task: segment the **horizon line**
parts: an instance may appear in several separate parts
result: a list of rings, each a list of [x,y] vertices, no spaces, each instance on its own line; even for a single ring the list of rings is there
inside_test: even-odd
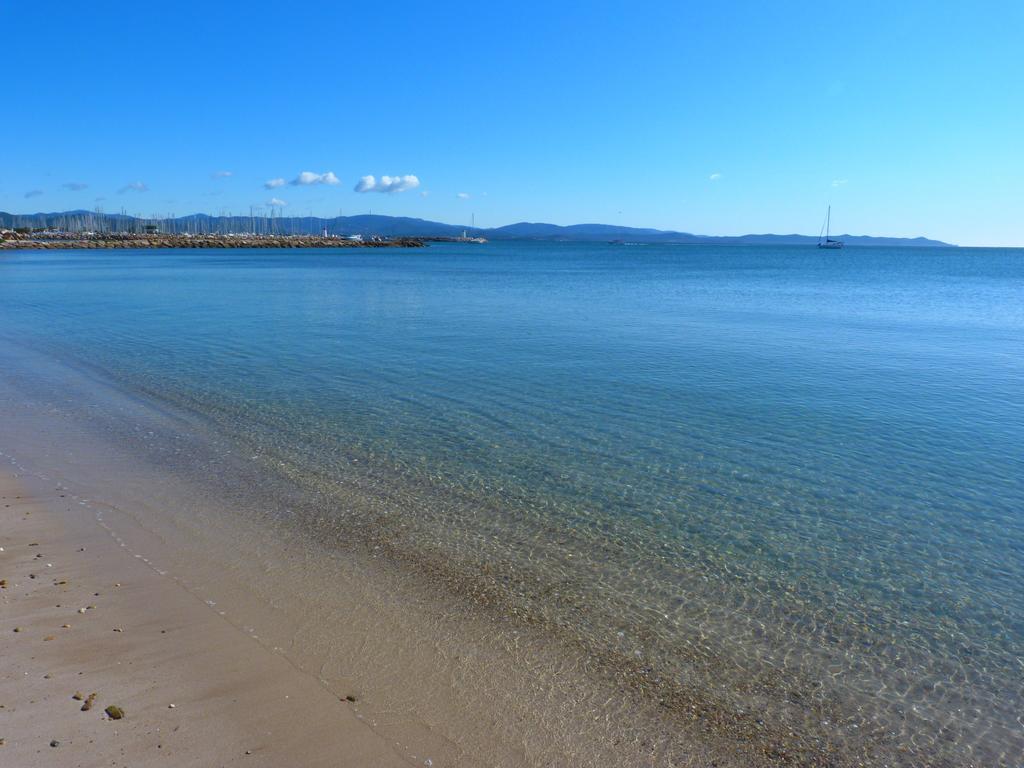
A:
[[[223,219],[240,219],[284,221],[289,220],[318,220],[327,222],[371,217],[382,219],[420,221],[428,224],[472,230],[478,232],[493,232],[520,225],[546,226],[564,229],[592,226],[625,231],[642,231],[650,235],[676,235],[709,239],[738,239],[756,237],[793,237],[814,239],[820,236],[795,232],[746,232],[742,234],[709,234],[673,229],[660,229],[655,227],[609,224],[597,221],[568,224],[557,224],[550,222],[521,220],[492,227],[483,227],[460,223],[452,223],[412,216],[366,213],[330,216],[314,215],[216,214],[199,211],[180,215],[173,214],[150,216],[127,213],[99,211],[80,208],[61,211],[37,211],[30,213],[15,213],[8,211],[0,211],[0,216],[22,217],[93,216],[121,218],[137,221],[177,221],[198,217],[218,220]],[[848,232],[834,236],[846,238],[865,238],[887,240],[927,240],[941,245],[931,247],[955,247],[1020,248],[1024,246],[997,245],[981,246],[966,246],[941,240],[924,235],[891,235],[853,234]],[[537,239],[537,237],[524,236],[520,239]]]

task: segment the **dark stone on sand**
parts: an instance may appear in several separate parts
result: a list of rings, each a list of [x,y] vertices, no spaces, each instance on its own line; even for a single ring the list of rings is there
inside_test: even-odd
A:
[[[346,701],[353,703],[357,701],[356,697],[352,695],[346,695],[345,698]]]
[[[55,748],[60,746],[60,742],[57,740],[51,740],[50,744],[50,747]]]
[[[116,705],[109,705],[105,710],[105,712],[110,719],[117,720],[122,719],[125,715],[124,711],[120,707]]]

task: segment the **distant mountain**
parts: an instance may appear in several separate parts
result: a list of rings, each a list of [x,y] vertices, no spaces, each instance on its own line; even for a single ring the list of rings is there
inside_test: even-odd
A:
[[[465,233],[493,240],[526,240],[572,242],[602,242],[755,245],[811,245],[817,243],[817,236],[800,235],[752,234],[737,236],[711,236],[680,232],[602,224],[560,225],[524,222],[488,229],[474,228],[406,217],[367,215],[328,218],[310,217],[266,217],[190,215],[171,219],[140,219],[119,214],[104,214],[82,210],[19,215],[0,212],[0,228],[47,227],[77,230],[143,231],[148,224],[166,232],[318,234],[326,230],[333,235],[456,237]],[[922,237],[902,238],[846,235],[836,236],[850,246],[950,247],[947,243]]]
[[[625,235],[632,239],[645,238],[653,238],[670,233],[648,228],[634,228],[603,224],[583,224],[564,226],[551,224],[523,222],[487,230],[495,238],[574,240],[620,239]]]
[[[480,231],[482,235],[491,239],[520,239],[566,241],[607,241],[620,240],[626,242],[651,243],[718,244],[751,245],[810,245],[818,243],[817,236],[793,234],[751,234],[739,236],[713,236],[645,228],[635,228],[601,224],[584,224],[565,226],[541,223],[529,223],[523,222],[493,229]],[[951,244],[922,237],[904,238],[845,235],[834,236],[850,245],[887,246],[949,247]]]

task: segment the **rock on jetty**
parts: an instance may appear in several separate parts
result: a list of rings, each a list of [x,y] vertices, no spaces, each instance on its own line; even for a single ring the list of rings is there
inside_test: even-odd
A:
[[[403,237],[399,238],[354,240],[339,237],[303,235],[234,235],[202,234],[198,235],[176,234],[99,233],[91,234],[67,233],[45,233],[21,234],[6,231],[0,238],[0,249],[97,249],[118,248],[141,249],[176,248],[304,248],[421,247],[426,244],[422,239]]]

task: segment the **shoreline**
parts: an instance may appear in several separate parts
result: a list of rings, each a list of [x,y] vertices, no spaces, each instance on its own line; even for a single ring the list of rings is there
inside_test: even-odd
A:
[[[273,442],[259,439],[258,419],[247,422],[248,440],[228,430],[209,409],[193,409],[186,400],[126,382],[102,366],[51,350],[48,354],[13,342],[23,352],[10,355],[9,375],[0,380],[0,403],[9,411],[2,453],[16,456],[43,476],[61,478],[143,556],[174,573],[192,596],[227,610],[236,629],[256,627],[264,645],[285,647],[287,660],[340,697],[356,689],[368,715],[379,714],[385,726],[419,732],[405,742],[451,742],[457,748],[416,750],[433,757],[433,765],[707,765],[696,754],[712,754],[718,765],[822,765],[915,764],[887,761],[886,733],[871,733],[864,745],[880,749],[858,761],[859,751],[828,743],[797,753],[769,734],[788,724],[764,710],[783,694],[815,721],[781,735],[792,739],[834,734],[834,713],[816,714],[807,686],[786,675],[766,687],[762,675],[740,690],[734,711],[714,704],[729,692],[724,685],[693,685],[680,696],[665,696],[643,660],[630,666],[645,690],[633,691],[626,678],[601,677],[601,659],[534,618],[516,616],[515,605],[493,600],[468,581],[454,583],[448,558],[394,518],[377,540],[340,527],[321,531],[325,512],[359,517],[353,493],[362,473],[342,471],[347,487],[338,494],[300,476],[316,465],[269,450]],[[675,737],[643,761],[624,759],[616,741],[623,731],[640,724],[647,739],[657,723],[672,723]],[[407,488],[387,475],[370,489],[392,514]],[[507,676],[516,667],[542,671],[558,690]],[[582,720],[610,717],[620,721],[605,732],[592,732]],[[538,735],[546,716],[562,710],[558,726]],[[631,692],[659,706],[641,711],[631,699]],[[860,636],[843,633],[835,641],[854,648]],[[401,533],[409,545],[392,551],[386,544]],[[407,569],[400,555],[430,555]],[[710,641],[708,651],[726,652],[733,644]],[[842,680],[834,681],[836,694],[856,693]],[[582,674],[556,679],[567,663]],[[476,550],[489,569],[495,562],[482,547]],[[356,452],[348,458],[364,467],[370,458]],[[982,764],[945,762],[936,751],[931,765]],[[471,610],[473,601],[489,604],[487,612]],[[515,571],[508,578],[529,579],[526,571]],[[712,604],[721,605],[728,597],[721,591]],[[590,756],[604,748],[603,763]],[[435,513],[429,505],[414,518]],[[449,702],[462,696],[459,712]],[[595,692],[612,696],[595,703]],[[192,527],[185,534],[167,526]],[[198,542],[203,553],[188,552]]]
[[[216,765],[408,766],[415,763],[360,720],[358,701],[340,700],[313,678],[259,644],[99,526],[63,488],[14,470],[6,461],[0,471],[0,543],[2,650],[6,674],[0,684],[2,761],[27,766],[74,758],[76,765],[108,765],[114,757],[134,765]],[[96,694],[88,711],[82,709],[92,692]],[[122,720],[115,717],[114,705],[124,712]]]
[[[0,381],[0,409],[10,417],[0,460],[12,461],[80,502],[87,515],[181,587],[185,593],[239,630],[340,700],[354,690],[369,728],[419,766],[424,755],[435,766],[508,767],[550,765],[706,766],[712,761],[722,768],[773,764],[752,744],[742,745],[702,724],[679,722],[663,705],[602,674],[593,659],[551,637],[541,626],[473,610],[464,598],[439,593],[431,582],[413,579],[383,553],[333,549],[317,543],[283,517],[307,500],[261,488],[267,468],[232,450],[186,412],[110,388],[110,383],[63,368],[65,364],[32,355],[33,395],[14,380]],[[244,471],[229,487],[189,473],[188,466],[232,474]],[[177,436],[171,444],[148,445],[120,431],[158,435],[170,426]],[[82,422],[73,404],[83,404],[91,416]],[[46,393],[56,373],[61,392]]]

